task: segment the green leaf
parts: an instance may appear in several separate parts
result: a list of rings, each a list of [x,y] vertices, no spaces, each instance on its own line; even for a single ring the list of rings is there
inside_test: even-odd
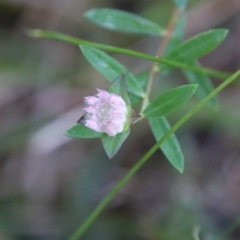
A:
[[[198,84],[198,88],[196,92],[196,94],[200,100],[204,99],[205,97],[211,93],[214,89],[214,87],[211,81],[211,80],[206,74],[198,73],[188,70],[183,70],[183,72],[189,82],[193,84]],[[212,98],[206,105],[211,108],[214,109],[218,108],[218,101],[217,96],[216,96]],[[196,66],[200,66],[201,65],[197,62],[195,62]],[[193,62],[192,64],[194,64]]]
[[[226,38],[228,31],[229,30],[221,29],[213,29],[215,30],[210,30],[200,34],[190,39],[176,47],[168,56],[167,58],[169,59],[188,62],[199,58],[202,57],[210,52],[214,49]]]
[[[97,132],[93,130],[88,128],[85,126],[81,124],[77,124],[75,125],[65,132],[65,135],[69,137],[76,138],[83,138],[87,139],[92,138],[98,138],[102,137],[103,133]]]
[[[117,153],[121,146],[128,136],[130,132],[129,128],[127,131],[120,133],[113,137],[111,137],[106,134],[103,135],[101,139],[103,144],[103,146],[109,158],[111,158]]]
[[[163,28],[157,24],[139,16],[138,15],[123,11],[111,9],[93,9],[84,13],[84,17],[85,17],[92,22],[98,25],[107,29],[116,31],[121,32],[133,34],[144,34],[157,35],[161,35],[165,32]]]
[[[166,157],[173,166],[182,173],[184,168],[184,157],[180,146],[175,134],[172,134],[160,147]],[[160,117],[158,118],[153,118],[149,119],[150,126],[155,137],[156,141],[159,141],[164,135],[168,133],[171,128],[171,127],[166,118],[164,117]]]
[[[196,84],[189,84],[172,89],[162,94],[153,100],[146,108],[143,113],[145,117],[152,118],[162,116],[167,114],[179,108],[193,95],[196,90],[198,85]]]
[[[125,78],[123,74],[122,74],[116,78],[111,84],[108,89],[109,94],[110,93],[113,93],[118,95],[122,97],[128,107],[129,105],[130,107],[131,103],[128,94],[127,89],[126,82]]]
[[[128,90],[132,93],[138,96],[144,96],[144,93],[141,86],[136,79],[133,74],[129,73],[127,69],[121,64],[116,60],[108,55],[102,51],[97,49],[85,46],[80,46],[80,48],[83,54],[86,58],[92,65],[95,68],[109,80],[112,81],[118,76],[121,74],[126,73],[126,78]]]
[[[176,5],[179,9],[184,10],[187,4],[187,0],[174,0],[174,1]]]

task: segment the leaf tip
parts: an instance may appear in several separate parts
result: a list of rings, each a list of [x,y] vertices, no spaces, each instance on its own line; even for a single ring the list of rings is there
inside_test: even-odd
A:
[[[88,19],[94,16],[94,15],[96,11],[96,9],[91,9],[83,13],[83,17],[87,19]]]
[[[191,84],[191,85],[194,89],[198,89],[196,88],[200,85],[196,84]]]
[[[42,35],[42,30],[38,29],[26,29],[25,32],[27,36],[34,38],[40,38]]]
[[[116,154],[117,153],[112,154],[108,154],[106,151],[106,153],[110,161]]]
[[[183,174],[184,170],[184,162],[182,161],[180,162],[179,162],[176,164],[177,163],[173,164],[172,162],[173,167],[179,172],[182,174]]]
[[[177,168],[178,171],[182,174],[183,174],[184,168],[182,165],[181,167]]]
[[[71,136],[69,132],[69,130],[67,130],[64,134],[64,136],[68,137],[72,137]]]
[[[66,136],[72,138],[72,133],[74,126],[72,126],[72,127],[65,131],[64,136]]]
[[[194,94],[195,93],[199,85],[200,84],[189,84],[189,86],[192,90]]]
[[[226,36],[229,32],[229,30],[228,29],[220,28],[219,30]]]

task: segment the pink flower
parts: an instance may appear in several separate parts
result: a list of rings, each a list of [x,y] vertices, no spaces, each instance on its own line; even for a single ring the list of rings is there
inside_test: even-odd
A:
[[[128,110],[125,102],[121,96],[108,92],[104,90],[97,89],[98,93],[94,96],[85,97],[85,102],[88,106],[83,109],[87,112],[78,122],[83,124],[87,127],[98,132],[105,132],[110,136],[114,136],[118,133],[123,132],[125,124],[127,121]]]

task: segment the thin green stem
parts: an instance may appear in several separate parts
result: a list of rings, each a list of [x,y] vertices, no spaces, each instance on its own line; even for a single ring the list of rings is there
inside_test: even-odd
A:
[[[65,42],[76,45],[83,45],[100,49],[112,52],[115,52],[133,56],[141,58],[160,63],[168,65],[172,67],[191,70],[197,72],[206,74],[222,79],[229,77],[229,73],[219,71],[207,68],[188,65],[184,63],[174,61],[166,59],[160,58],[150,55],[135,51],[131,50],[98,43],[84,40],[60,33],[57,32],[37,29],[35,30],[28,30],[27,33],[30,37],[41,38],[45,38],[57,40]]]
[[[237,72],[232,75],[225,81],[220,85],[205,98],[199,103],[182,118],[163,136],[163,138],[158,141],[130,170],[116,185],[104,199],[100,203],[95,209],[88,217],[83,223],[69,239],[70,240],[78,240],[90,226],[103,210],[107,206],[120,190],[131,178],[143,165],[153,154],[160,146],[164,142],[188,120],[208,102],[212,98],[233,81],[240,75],[240,68]]]

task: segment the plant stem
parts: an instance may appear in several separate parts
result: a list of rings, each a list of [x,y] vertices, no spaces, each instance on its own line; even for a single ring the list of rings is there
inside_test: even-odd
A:
[[[69,239],[70,240],[78,240],[90,226],[99,215],[121,189],[133,176],[143,165],[153,154],[161,145],[164,142],[187,121],[198,111],[212,98],[233,81],[240,76],[240,69],[232,75],[220,85],[205,98],[200,102],[191,110],[183,117],[164,135],[162,139],[161,139],[139,160],[130,170],[116,185],[104,199],[100,203],[95,209],[88,217],[83,223]]]
[[[190,70],[201,73],[216,77],[220,79],[225,79],[231,75],[228,73],[202,67],[198,67],[179,62],[174,61],[162,58],[160,58],[150,55],[135,51],[118,47],[116,47],[109,45],[101,44],[94,42],[88,41],[67,35],[60,33],[57,32],[38,29],[34,30],[28,30],[27,33],[30,37],[39,38],[44,38],[53,39],[65,42],[76,45],[83,45],[100,49],[108,51],[113,52],[129,55],[141,58],[160,63],[168,65],[177,68]]]
[[[166,32],[158,48],[156,56],[161,58],[162,57],[170,39],[174,30],[179,16],[181,12],[180,9],[176,8],[173,13],[168,25]],[[149,102],[149,97],[152,87],[155,76],[158,71],[159,71],[158,66],[159,63],[158,62],[154,62],[151,68],[149,75],[149,77],[146,89],[146,94],[143,100],[141,110],[140,112],[144,112],[143,111],[148,104]]]

